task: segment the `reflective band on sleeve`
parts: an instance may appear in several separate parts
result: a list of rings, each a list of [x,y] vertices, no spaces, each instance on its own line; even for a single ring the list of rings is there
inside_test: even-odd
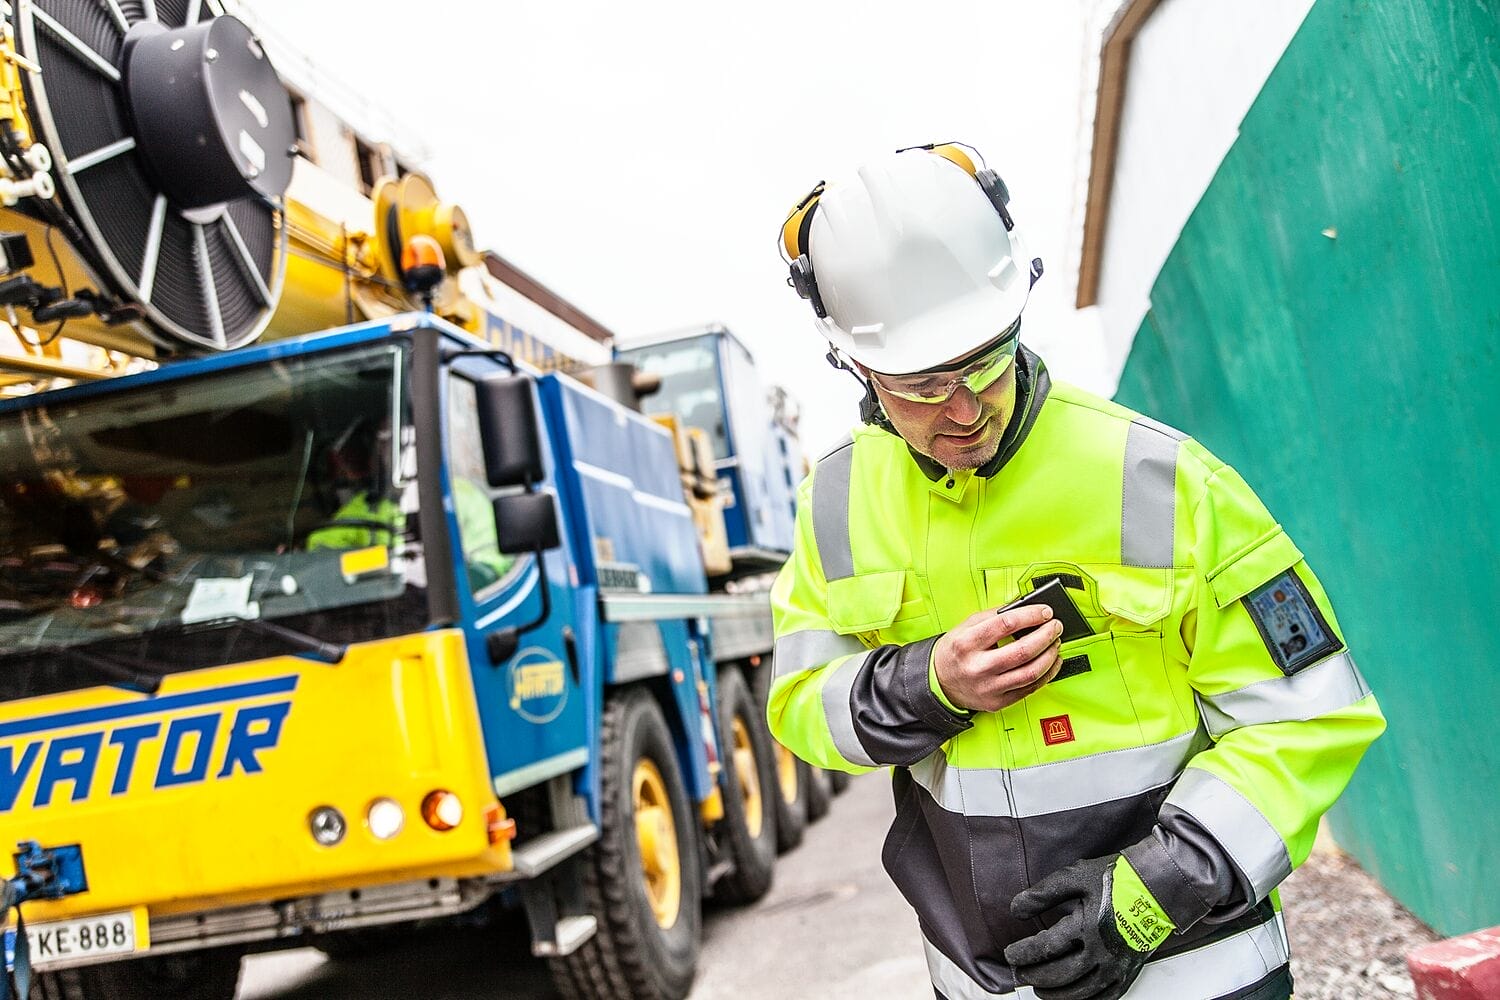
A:
[[[1168,998],[1227,996],[1255,984],[1288,963],[1289,953],[1281,917],[1279,913],[1266,922],[1204,946],[1149,962],[1121,1000],[1162,1000]],[[1024,986],[1013,992],[992,993],[982,987],[924,936],[924,949],[933,986],[949,1000],[1035,1000],[1034,990]]]
[[[1251,884],[1256,900],[1262,899],[1292,872],[1292,867],[1285,842],[1267,818],[1237,790],[1216,775],[1197,767],[1188,767],[1167,797],[1166,802],[1190,814],[1224,849]]]
[[[1200,729],[1160,743],[1112,751],[1009,771],[997,768],[959,768],[951,766],[940,750],[909,768],[912,777],[945,810],[966,815],[1026,818],[1091,806],[1134,796],[1170,783],[1182,772],[1191,758],[1210,745],[1206,734]]]
[[[852,687],[869,656],[869,650],[848,659],[834,670],[827,679],[822,690],[822,705],[831,736],[837,750],[850,763],[870,767],[880,766],[867,753],[856,735],[851,700]]]
[[[1023,1000],[1034,1000],[1036,994],[1028,987],[1023,987],[1024,992],[1009,991],[1002,993],[992,993],[982,987],[924,936],[923,941],[930,977],[935,989],[949,1000]]]
[[[829,581],[854,576],[849,523],[850,494],[854,445],[851,441],[819,461],[814,472],[811,501],[814,536],[825,578]]]
[[[1125,566],[1167,568],[1172,567],[1176,506],[1176,470],[1179,441],[1144,422],[1137,420],[1130,425],[1125,446],[1121,533],[1121,561]]]
[[[1212,736],[1216,739],[1241,727],[1259,724],[1313,719],[1352,706],[1371,692],[1348,653],[1342,652],[1290,676],[1279,676],[1214,696],[1198,695],[1200,710]]]
[[[778,678],[825,664],[839,657],[855,654],[865,650],[864,645],[852,636],[847,636],[831,630],[803,630],[784,635],[775,640],[773,654],[774,678]]]
[[[1233,994],[1260,981],[1289,962],[1289,951],[1280,913],[1268,921],[1232,936],[1195,949],[1152,961],[1145,966],[1140,976],[1121,1000],[1159,1000],[1175,997],[1219,997]]]

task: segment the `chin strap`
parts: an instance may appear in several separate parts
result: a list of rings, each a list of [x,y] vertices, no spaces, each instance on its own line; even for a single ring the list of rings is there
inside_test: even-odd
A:
[[[836,349],[831,346],[825,357],[829,364],[836,369],[849,372],[860,385],[864,393],[859,405],[860,418],[862,423],[877,427],[899,437],[899,435],[883,409],[871,382],[861,376],[856,369],[845,361]]]

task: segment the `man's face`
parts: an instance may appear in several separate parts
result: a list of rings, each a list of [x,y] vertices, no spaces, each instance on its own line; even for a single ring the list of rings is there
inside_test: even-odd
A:
[[[998,380],[976,396],[967,385],[959,385],[948,400],[942,403],[915,402],[892,395],[875,382],[875,390],[891,422],[903,439],[917,451],[951,470],[979,468],[995,456],[1015,406],[1015,367],[1013,363]]]

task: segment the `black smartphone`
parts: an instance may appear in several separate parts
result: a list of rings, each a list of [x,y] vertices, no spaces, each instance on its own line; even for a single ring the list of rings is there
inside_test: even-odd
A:
[[[1060,579],[1055,577],[1027,594],[997,610],[997,614],[1001,612],[1030,605],[1045,604],[1053,610],[1054,619],[1062,623],[1063,629],[1060,637],[1062,642],[1069,642],[1096,634],[1091,629],[1067,592]],[[1012,638],[1019,639],[1042,626],[1031,626],[1012,633]]]

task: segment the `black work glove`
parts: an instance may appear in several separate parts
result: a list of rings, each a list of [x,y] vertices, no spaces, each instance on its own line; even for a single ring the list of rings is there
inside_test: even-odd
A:
[[[1015,969],[1020,981],[1033,987],[1039,1000],[1118,1000],[1126,993],[1155,949],[1175,927],[1118,852],[1099,858],[1081,860],[1050,875],[1015,897],[1010,907],[1013,917],[1026,921],[1058,906],[1067,913],[1054,926],[1007,946],[1004,957]]]

